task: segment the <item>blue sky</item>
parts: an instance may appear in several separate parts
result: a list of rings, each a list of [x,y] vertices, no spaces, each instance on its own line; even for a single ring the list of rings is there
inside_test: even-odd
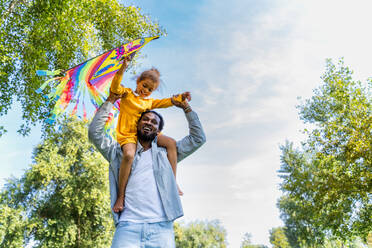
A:
[[[178,181],[185,194],[182,198],[185,214],[182,221],[219,219],[228,232],[229,247],[239,247],[243,234],[249,231],[253,236],[253,242],[269,245],[269,229],[282,225],[276,203],[279,196],[277,170],[280,166],[280,153],[279,146],[289,140],[298,144],[303,137],[300,131],[304,126],[298,118],[296,106],[299,102],[297,97],[307,98],[312,95],[312,90],[321,83],[320,77],[324,70],[325,58],[337,59],[344,56],[345,61],[355,72],[355,78],[363,80],[370,76],[370,65],[372,37],[370,30],[371,16],[369,12],[372,6],[370,1],[297,0],[233,0],[227,1],[207,0],[193,1],[159,0],[132,0],[125,3],[140,7],[143,13],[148,14],[167,30],[168,35],[150,43],[143,50],[145,57],[141,59],[141,70],[155,65],[160,70],[165,86],[162,94],[158,93],[154,97],[164,97],[187,90],[191,91],[193,98],[191,105],[197,111],[207,133],[207,144],[179,165]],[[16,104],[11,112],[0,120],[9,129],[9,133],[0,139],[1,183],[11,175],[20,176],[31,161],[32,148],[39,142],[40,132],[37,126],[27,138],[17,135],[16,131],[21,122],[21,113]],[[175,108],[160,111],[165,117],[165,134],[178,139],[187,134],[187,126],[182,112]]]

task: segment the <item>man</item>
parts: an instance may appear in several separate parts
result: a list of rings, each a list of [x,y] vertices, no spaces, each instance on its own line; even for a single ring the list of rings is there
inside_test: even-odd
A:
[[[173,227],[173,220],[183,216],[183,212],[174,175],[167,157],[166,149],[157,146],[156,139],[164,124],[162,117],[154,111],[144,113],[139,119],[137,127],[138,139],[137,148],[126,190],[124,208],[123,212],[119,213],[112,212],[116,228],[111,248],[124,247],[175,247]],[[118,191],[118,177],[122,156],[122,151],[119,144],[105,135],[104,126],[114,103],[120,96],[111,92],[105,103],[98,110],[89,127],[89,138],[109,163],[109,175],[111,207],[115,204]],[[187,101],[181,102],[173,101],[174,105],[184,110],[186,118],[189,124],[189,135],[177,142],[177,154],[179,162],[199,148],[206,141],[203,129],[196,113],[192,111]]]

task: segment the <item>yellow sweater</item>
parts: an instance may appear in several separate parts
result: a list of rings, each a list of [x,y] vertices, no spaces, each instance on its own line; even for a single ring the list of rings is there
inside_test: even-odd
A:
[[[122,98],[120,104],[120,110],[117,127],[116,129],[117,133],[117,141],[121,146],[128,143],[137,143],[137,123],[140,116],[142,112],[153,109],[158,108],[166,108],[172,106],[171,98],[159,99],[145,98],[135,95],[133,91],[129,88],[126,88],[120,85],[111,85],[111,91],[117,94],[122,94],[127,93],[126,97]]]

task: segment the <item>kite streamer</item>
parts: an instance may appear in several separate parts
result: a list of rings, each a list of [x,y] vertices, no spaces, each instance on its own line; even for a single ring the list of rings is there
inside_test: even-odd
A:
[[[42,84],[36,92],[41,93],[48,85],[51,90],[49,94],[43,95],[50,101],[55,100],[56,102],[53,110],[51,111],[50,116],[45,122],[52,124],[64,113],[70,104],[75,104],[70,115],[76,115],[80,102],[83,107],[83,111],[84,121],[87,117],[84,99],[87,91],[91,102],[97,111],[108,95],[111,81],[123,62],[123,57],[133,54],[145,45],[152,40],[159,38],[159,36],[138,39],[106,52],[92,59],[86,61],[76,66],[64,71],[58,70],[53,71],[43,70],[39,70],[35,73],[40,76],[55,76]],[[115,102],[115,114],[111,114],[105,126],[105,132],[114,137],[113,120],[116,118],[120,102]]]

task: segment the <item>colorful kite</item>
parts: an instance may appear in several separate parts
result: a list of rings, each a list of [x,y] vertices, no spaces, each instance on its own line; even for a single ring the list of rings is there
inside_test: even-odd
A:
[[[86,110],[84,100],[87,91],[91,102],[96,109],[104,102],[108,95],[111,82],[115,74],[118,70],[123,62],[122,57],[133,54],[145,45],[152,40],[159,38],[159,36],[154,37],[144,38],[138,39],[106,52],[94,58],[84,62],[76,66],[64,71],[58,70],[54,71],[38,70],[36,75],[43,76],[58,76],[46,81],[36,92],[41,93],[47,85],[50,85],[51,92],[45,96],[47,99],[56,101],[54,108],[51,112],[51,117],[46,120],[47,123],[51,124],[66,111],[67,107],[73,102],[75,105],[70,114],[75,115],[77,111],[79,103],[82,103],[84,120],[86,117]],[[112,125],[113,121],[119,111],[115,111],[110,117],[105,127],[107,133],[113,135]],[[116,110],[119,110],[119,103],[115,104]]]

